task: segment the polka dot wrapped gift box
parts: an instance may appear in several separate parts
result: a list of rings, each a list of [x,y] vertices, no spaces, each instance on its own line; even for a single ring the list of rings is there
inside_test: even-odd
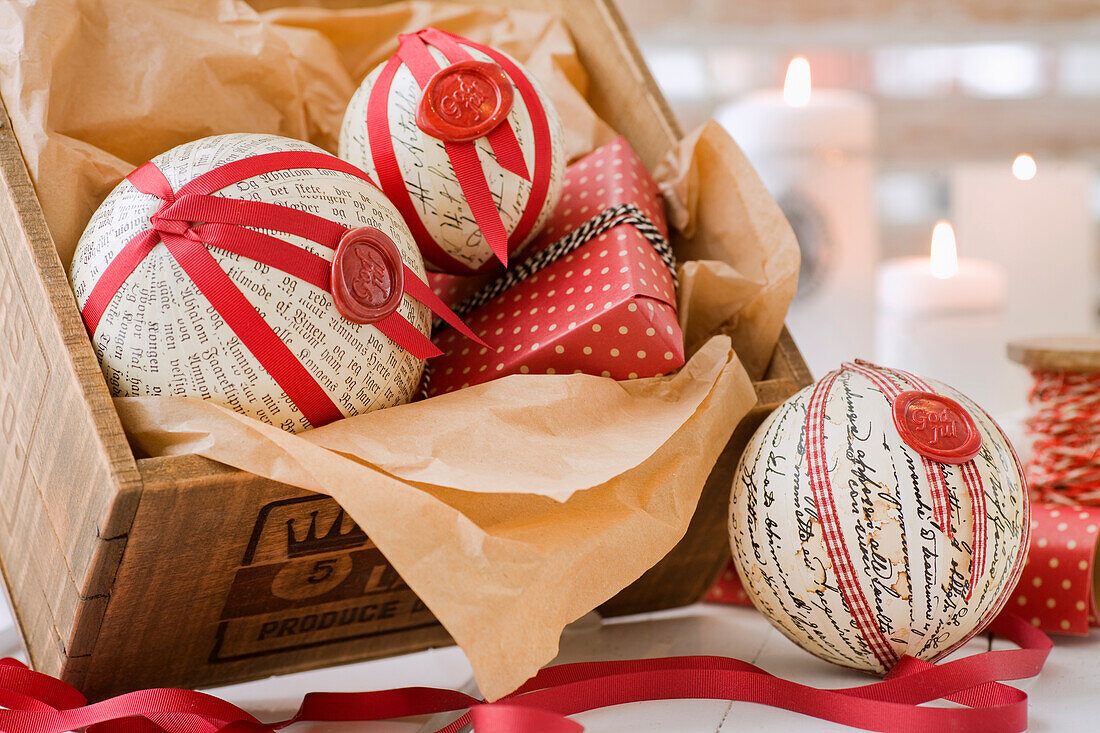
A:
[[[462,335],[451,328],[439,333],[434,340],[445,355],[433,360],[426,392],[430,397],[511,374],[581,372],[621,380],[665,374],[684,365],[683,339],[677,320],[674,265],[667,247],[667,229],[657,187],[642,163],[623,138],[617,138],[567,168],[562,197],[547,226],[524,254],[530,258],[513,270],[505,283],[495,283],[455,308],[489,347],[461,343]],[[462,284],[437,276],[431,281],[437,292],[451,294],[463,292]]]

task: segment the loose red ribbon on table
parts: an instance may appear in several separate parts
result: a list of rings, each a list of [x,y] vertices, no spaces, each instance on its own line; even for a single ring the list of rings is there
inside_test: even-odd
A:
[[[101,318],[122,285],[158,243],[163,244],[226,323],[315,427],[343,417],[338,407],[222,269],[207,247],[211,245],[267,265],[331,293],[331,262],[283,240],[248,227],[260,228],[300,236],[334,250],[350,229],[331,220],[287,206],[211,195],[227,186],[258,175],[291,168],[334,170],[355,176],[378,188],[362,170],[333,156],[318,152],[290,151],[257,155],[226,163],[195,178],[174,191],[161,170],[149,161],[126,176],[137,190],[157,197],[162,203],[150,219],[150,226],[129,240],[102,273],[85,302],[81,315],[93,339]],[[403,316],[395,312],[371,325],[420,360],[440,354],[439,349]],[[407,265],[403,264],[404,291],[472,340],[484,344]]]
[[[8,733],[58,733],[85,728],[91,733],[269,733],[299,722],[368,721],[462,711],[462,716],[436,733],[455,733],[470,722],[478,733],[576,733],[584,728],[564,716],[607,706],[651,700],[710,699],[760,703],[859,728],[904,733],[932,730],[990,732],[1026,730],[1027,724],[1027,695],[999,681],[1032,677],[1040,671],[1052,646],[1048,638],[1021,618],[1002,614],[989,628],[1019,645],[1020,649],[985,652],[937,665],[904,656],[884,680],[852,688],[819,689],[778,678],[751,664],[730,658],[705,656],[568,664],[546,668],[512,695],[489,704],[458,691],[419,687],[356,693],[308,693],[293,718],[265,724],[243,710],[212,695],[187,690],[151,689],[89,704],[78,691],[57,679],[31,671],[15,660],[0,660],[0,706],[0,729]],[[922,704],[943,698],[966,707],[926,707]]]
[[[388,104],[392,82],[400,66],[406,65],[422,91],[440,67],[428,49],[428,44],[438,49],[451,65],[474,60],[464,46],[478,50],[502,68],[514,84],[530,115],[534,144],[533,174],[529,172],[516,136],[506,117],[485,135],[501,167],[533,183],[526,206],[511,236],[507,233],[485,177],[474,141],[444,141],[444,146],[465,199],[483,236],[499,262],[507,266],[509,242],[517,244],[525,240],[532,231],[549,191],[552,164],[550,127],[544,108],[532,83],[515,63],[494,49],[434,28],[427,28],[416,33],[399,35],[399,50],[384,66],[371,90],[367,106],[367,129],[371,154],[381,187],[402,214],[428,262],[445,263],[448,271],[458,274],[473,274],[496,266],[491,259],[476,270],[446,253],[424,226],[410,196],[397,161],[390,131]]]

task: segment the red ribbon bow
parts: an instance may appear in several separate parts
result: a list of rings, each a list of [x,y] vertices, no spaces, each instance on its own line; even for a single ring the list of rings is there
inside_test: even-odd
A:
[[[196,178],[174,191],[161,170],[150,161],[129,174],[126,179],[140,191],[160,198],[162,203],[150,218],[151,226],[133,237],[111,261],[91,291],[81,312],[86,326],[93,339],[102,316],[119,289],[156,245],[163,244],[231,329],[315,428],[344,416],[332,400],[220,266],[207,247],[212,245],[279,270],[331,293],[331,262],[281,239],[246,227],[262,228],[303,237],[334,250],[349,228],[314,214],[281,205],[211,195],[226,186],[265,173],[291,168],[313,168],[345,172],[376,186],[362,170],[323,152],[293,151],[257,155],[224,164]],[[438,348],[403,316],[395,312],[372,325],[420,360],[441,354]],[[405,292],[474,341],[484,344],[407,265],[403,265]]]

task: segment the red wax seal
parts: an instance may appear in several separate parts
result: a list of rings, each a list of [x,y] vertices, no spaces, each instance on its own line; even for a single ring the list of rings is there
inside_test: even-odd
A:
[[[903,440],[920,454],[932,460],[943,463],[956,464],[966,463],[976,456],[981,446],[982,438],[970,414],[957,402],[945,396],[923,391],[904,391],[893,400],[893,420]]]
[[[441,69],[430,78],[422,92],[417,110],[416,121],[419,128],[433,137],[448,142],[467,142],[486,135],[505,119],[513,105],[513,86],[503,69],[495,63],[471,60],[464,60]]]
[[[377,228],[361,227],[350,230],[341,238],[332,260],[331,289],[336,308],[347,320],[361,324],[375,323],[392,314],[400,303],[404,290],[404,267],[400,252],[391,238]]]

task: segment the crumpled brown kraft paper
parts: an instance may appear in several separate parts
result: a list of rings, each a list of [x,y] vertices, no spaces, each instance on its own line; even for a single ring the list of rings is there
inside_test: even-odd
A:
[[[670,550],[686,531],[705,479],[738,422],[756,401],[745,363],[757,377],[767,365],[797,278],[798,256],[793,234],[737,147],[713,124],[685,140],[658,173],[670,205],[681,263],[681,318],[693,357],[676,375],[618,383],[598,377],[517,375],[422,402],[351,418],[295,437],[197,398],[116,399],[119,415],[136,449],[152,455],[193,452],[281,482],[332,495],[361,526],[467,653],[483,694],[492,700],[508,693],[555,656],[560,630],[628,585]],[[84,224],[112,187],[135,166],[175,145],[208,135],[244,130],[302,137],[333,151],[343,108],[361,77],[395,49],[395,35],[432,24],[500,47],[527,64],[562,111],[571,158],[587,152],[615,134],[585,103],[587,78],[561,22],[538,13],[421,2],[342,11],[296,8],[260,14],[233,0],[167,1],[119,0],[45,0],[0,8],[0,88],[63,263],[67,263]]]
[[[530,379],[510,377],[454,393],[456,398],[441,407],[432,400],[359,416],[332,425],[356,425],[364,436],[378,419],[414,432],[427,425],[490,415],[492,392],[520,388],[528,395],[527,416],[516,415],[512,427],[525,435],[519,440],[507,429],[495,431],[501,443],[485,455],[468,457],[466,468],[491,474],[509,452],[530,449],[546,459],[559,446],[580,446],[579,457],[594,471],[560,476],[577,491],[564,501],[524,490],[528,481],[542,478],[518,465],[493,477],[494,483],[513,480],[513,493],[485,494],[405,481],[364,462],[322,447],[343,431],[324,428],[296,436],[200,400],[136,398],[115,400],[135,444],[153,454],[192,452],[283,482],[333,496],[345,508],[467,653],[482,693],[492,700],[508,693],[555,656],[561,630],[639,576],[678,542],[693,514],[701,487],[736,424],[756,401],[752,385],[725,337],[714,337],[678,375],[623,384],[582,375]],[[616,462],[603,448],[621,444],[633,426],[614,419],[587,422],[579,432],[570,419],[580,408],[574,397],[580,389],[590,406],[610,410],[626,406],[633,414],[674,426],[680,418],[679,398],[704,388],[703,402],[641,461],[604,480],[600,459]],[[345,434],[339,438],[346,449],[351,442]]]
[[[654,173],[666,202],[670,223],[679,233],[675,241],[677,255],[683,262],[679,295],[679,318],[689,353],[718,330],[731,336],[736,351],[753,379],[761,378],[767,367],[771,351],[782,328],[786,310],[796,290],[801,253],[788,222],[733,139],[713,120],[684,139]]]

